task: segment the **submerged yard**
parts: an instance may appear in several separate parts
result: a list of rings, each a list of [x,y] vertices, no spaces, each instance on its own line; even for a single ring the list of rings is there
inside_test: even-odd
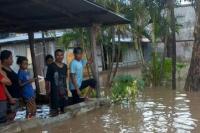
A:
[[[190,132],[198,132],[200,129],[199,124],[200,118],[199,109],[200,111],[200,106],[198,106],[200,99],[200,93],[194,93],[186,92],[181,89],[183,84],[180,82],[178,90],[174,91],[169,88],[159,88],[147,89],[141,94],[139,96],[135,105],[132,105],[124,103],[123,105],[114,105],[110,107],[106,107],[100,108],[86,114],[74,118],[66,121],[61,124],[55,124],[37,128],[27,132],[33,133],[45,131],[49,133],[61,133],[65,132],[72,133],[95,133],[125,133],[148,132],[160,132],[158,133],[167,132],[187,133]]]
[[[164,133],[168,132],[170,133],[174,132],[181,133],[197,133],[200,129],[200,113],[199,115],[200,106],[198,106],[200,99],[200,92],[187,92],[183,90],[184,82],[180,81],[177,84],[177,90],[172,90],[171,87],[145,88],[143,92],[140,93],[137,99],[135,104],[130,104],[126,103],[120,104],[116,104],[109,107],[104,107],[96,109],[80,116],[75,117],[71,119],[58,124],[47,125],[47,126],[37,128],[27,132],[32,133],[38,132],[59,133],[67,132],[72,133],[79,133],[83,132],[92,133],[134,133],[145,132],[149,133],[151,132]],[[123,71],[119,69],[119,74],[125,74],[130,73],[133,75],[139,76],[141,74],[139,73],[140,69],[138,68],[133,69],[135,70],[127,69]],[[181,76],[182,78],[186,74],[188,67],[182,71]]]
[[[38,104],[36,118],[30,119],[25,119],[25,114],[28,109],[28,104],[19,111],[16,108],[13,112],[17,114],[13,123],[8,123],[0,125],[0,132],[7,133],[13,132],[18,133],[107,133],[181,133],[198,133],[200,130],[200,108],[199,104],[200,98],[200,32],[200,0],[196,0],[186,6],[182,0],[177,1],[171,0],[166,1],[162,0],[127,0],[123,1],[105,0],[78,0],[74,1],[58,0],[48,0],[44,1],[32,0],[28,3],[23,1],[16,5],[17,0],[3,0],[0,4],[0,33],[9,33],[7,37],[16,36],[10,33],[27,33],[27,38],[21,41],[30,44],[19,50],[17,45],[15,50],[10,44],[16,44],[8,41],[3,45],[10,46],[1,49],[7,49],[15,53],[21,51],[26,51],[25,57],[30,56],[30,68],[35,85],[37,96],[41,93],[40,88],[39,75],[46,77],[48,83],[42,87],[44,89],[51,90],[49,102],[53,106],[54,99],[56,103],[56,117],[50,117],[49,104],[45,105]],[[55,53],[55,63],[65,66],[64,63],[67,63],[69,70],[69,75],[65,70],[59,77],[57,70],[48,76],[52,78],[52,80],[47,79],[51,66],[44,63],[46,54],[53,54],[57,47],[62,48],[60,51],[62,59]],[[72,86],[68,88],[74,93],[73,98],[80,97],[88,100],[80,103],[74,102],[74,105],[64,108],[64,102],[69,102],[70,93],[65,92],[68,82],[72,82]],[[79,62],[80,68],[80,76],[76,66],[73,71],[71,63],[64,54],[72,52],[73,48],[73,53],[69,54],[69,58]],[[14,101],[15,97],[10,96],[10,101],[7,101],[6,96],[8,92],[1,92],[5,94],[4,104],[6,109],[2,109],[4,114],[5,122],[7,122],[7,102]],[[80,92],[84,82],[82,79],[91,79],[86,91]],[[50,53],[45,46],[46,39],[54,42],[55,47],[49,48]],[[64,33],[58,39],[55,33],[59,28]],[[90,89],[94,89],[90,96],[82,95]],[[36,32],[41,32],[42,38],[38,39],[35,35]],[[36,42],[40,42],[40,52],[36,50]],[[17,78],[16,81],[11,81],[11,86],[15,83],[21,83]],[[52,39],[44,34],[55,34]],[[87,60],[86,68],[84,69],[83,59]],[[48,67],[47,75],[42,69]],[[63,98],[62,106],[58,99]],[[19,88],[23,88],[27,84],[22,84]],[[81,52],[74,52],[77,47]],[[79,86],[77,84],[78,79],[81,79]],[[10,70],[13,62],[8,65]],[[3,82],[1,87],[6,90]],[[35,103],[34,96],[30,98]],[[35,104],[34,107],[33,116],[35,115]],[[12,53],[9,58],[13,58]],[[39,57],[42,61],[37,60]],[[69,80],[65,78],[69,76]],[[61,76],[63,80],[59,80]],[[51,111],[55,108],[51,107]],[[60,115],[58,108],[60,108]],[[28,63],[26,63],[28,69]]]
[[[171,87],[164,86],[160,87],[145,88],[138,96],[136,100],[135,104],[125,103],[112,105],[109,107],[101,107],[82,115],[73,117],[72,119],[65,120],[59,123],[55,124],[48,124],[44,126],[40,126],[31,130],[27,130],[27,133],[38,133],[42,132],[47,133],[65,133],[63,132],[72,133],[123,133],[134,133],[145,132],[149,133],[151,132],[164,133],[168,132],[170,133],[174,132],[181,133],[188,133],[192,132],[197,133],[200,129],[200,113],[199,115],[200,106],[198,106],[200,99],[200,92],[188,92],[183,90],[184,82],[180,80],[177,84],[177,90],[172,90]],[[131,74],[136,76],[140,76],[140,68],[137,67],[133,69],[119,70],[118,74]],[[38,109],[38,117],[43,118],[47,117],[48,111],[48,106],[43,106]],[[188,67],[184,70],[183,70],[180,76],[183,77],[186,75]],[[101,74],[101,78],[102,80],[105,74]]]
[[[169,86],[146,88],[140,92],[134,104],[124,102],[121,104],[114,104],[110,106],[104,106],[100,108],[95,108],[94,110],[78,116],[73,114],[72,118],[68,119],[63,118],[60,122],[55,122],[51,124],[44,124],[44,126],[39,125],[22,132],[29,133],[65,133],[63,132],[72,133],[134,133],[138,133],[140,132],[145,133],[155,132],[160,133],[164,133],[168,132],[171,133],[175,132],[180,133],[197,133],[200,129],[200,113],[199,115],[200,106],[198,106],[200,99],[200,92],[189,92],[183,90],[184,83],[181,79],[177,84],[177,90],[172,90]],[[49,108],[46,104],[42,106],[38,106],[37,117],[45,121],[51,120],[48,115],[49,113]],[[134,75],[139,78],[140,74],[140,69],[141,68],[137,67],[133,69],[119,69],[118,73],[119,75],[124,74],[124,75],[129,74]],[[24,119],[25,115],[25,111],[19,111],[16,120]],[[188,67],[186,67],[181,73],[180,77],[185,78],[184,75],[186,75]],[[101,75],[101,82],[103,85],[104,74],[103,72]],[[110,93],[108,91],[105,95]]]

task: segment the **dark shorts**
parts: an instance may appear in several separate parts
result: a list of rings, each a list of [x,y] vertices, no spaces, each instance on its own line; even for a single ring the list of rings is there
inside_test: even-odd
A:
[[[78,89],[82,90],[88,87],[92,87],[90,88],[95,89],[96,87],[96,81],[94,79],[91,79],[83,81],[80,88]],[[79,103],[84,101],[85,100],[79,97],[81,96],[78,95],[76,90],[71,90],[72,96],[72,103],[74,104]]]
[[[90,87],[94,89],[96,88],[96,81],[94,79],[91,79],[83,81],[80,88],[78,89],[82,90],[88,87]]]
[[[16,104],[12,104],[8,103],[7,106],[7,112],[10,113],[16,113],[18,111],[19,107],[19,99],[16,99]]]
[[[50,109],[51,107],[50,112],[53,114],[55,114],[59,112],[59,108],[61,112],[64,112],[64,107],[68,105],[68,98],[66,96],[62,97],[58,95],[56,91],[51,91],[50,96]]]
[[[0,123],[3,123],[7,121],[7,101],[0,101]]]

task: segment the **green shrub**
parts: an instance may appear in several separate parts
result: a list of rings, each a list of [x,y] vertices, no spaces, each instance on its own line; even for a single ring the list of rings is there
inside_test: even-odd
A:
[[[171,80],[171,79],[172,75],[171,77],[172,71],[172,59],[170,58],[165,58],[165,60],[163,68],[163,80],[167,81]]]
[[[89,95],[87,96],[91,98],[96,98],[96,92],[93,88],[92,91],[90,87],[88,87],[84,89],[81,91],[81,96],[84,97],[86,96],[89,91],[90,91]]]
[[[130,102],[134,102],[137,94],[138,94],[139,91],[144,89],[144,82],[141,80],[135,78],[129,75],[123,75],[119,76],[115,78],[111,89],[112,89],[112,94],[111,98],[113,102],[121,102],[125,100]]]
[[[181,79],[181,71],[185,68],[186,68],[187,65],[183,63],[177,63],[176,66],[177,71],[178,75],[178,79]]]
[[[170,58],[165,58],[165,61],[163,65],[163,70],[161,75],[161,61],[161,60],[159,56],[156,56],[155,60],[154,58],[154,61],[149,62],[144,65],[142,69],[142,77],[144,81],[146,86],[151,86],[149,85],[157,86],[161,84],[162,83],[159,83],[163,81],[171,81],[172,73],[172,59]],[[180,76],[181,70],[186,67],[186,65],[182,63],[178,63],[176,64],[177,72],[180,78]],[[162,76],[162,81],[161,80],[161,76]]]

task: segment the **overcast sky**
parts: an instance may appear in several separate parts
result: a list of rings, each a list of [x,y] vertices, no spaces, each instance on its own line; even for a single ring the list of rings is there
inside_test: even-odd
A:
[[[190,2],[183,0],[181,0],[181,4],[190,4]],[[179,1],[180,3],[180,0],[176,0]]]

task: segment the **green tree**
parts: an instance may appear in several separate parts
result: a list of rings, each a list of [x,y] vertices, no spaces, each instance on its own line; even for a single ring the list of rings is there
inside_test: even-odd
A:
[[[152,73],[152,84],[155,86],[160,85],[163,76],[164,70],[165,58],[167,51],[167,45],[169,45],[171,40],[172,37],[173,42],[171,42],[175,45],[171,45],[174,47],[174,50],[172,51],[176,52],[176,47],[175,49],[176,44],[175,41],[176,41],[175,36],[175,32],[178,32],[178,28],[179,26],[175,20],[174,11],[174,9],[169,1],[159,0],[146,1],[148,0],[144,1],[145,5],[145,9],[146,8],[150,17],[150,22],[149,20],[150,28],[150,34],[149,34],[153,49],[152,56],[152,62],[150,63],[151,67],[150,66]],[[160,42],[160,41],[164,43],[164,51],[162,57],[161,59],[160,56],[157,51],[158,42]],[[176,67],[176,53],[173,53],[173,74],[172,82],[176,81],[176,79],[174,79],[176,72],[176,68],[174,68],[174,66]],[[173,88],[175,88],[174,85]],[[156,64],[161,64],[159,65]]]
[[[134,40],[134,42],[136,49],[136,50],[140,51],[138,52],[141,58],[143,65],[144,63],[143,53],[142,50],[141,45],[141,41],[143,37],[148,37],[148,32],[145,27],[149,24],[150,18],[149,13],[143,0],[130,0],[126,10],[126,15],[131,21],[131,25],[130,30],[132,34],[132,40]]]
[[[174,9],[175,1],[173,0],[169,0],[169,6],[171,18],[170,24],[171,24],[170,28],[171,26],[172,35],[171,33],[172,37],[172,89],[176,89],[176,22],[175,18]]]
[[[107,77],[108,77],[107,84],[109,86],[111,86],[112,82],[116,75],[119,67],[119,63],[120,55],[122,49],[121,48],[121,38],[125,36],[127,34],[129,27],[128,29],[128,25],[117,25],[106,29],[102,30],[102,33],[106,32],[107,34],[107,36],[102,36],[100,37],[105,37],[112,38],[112,42],[111,45],[112,51],[111,49],[112,55],[108,57],[110,57],[108,65],[108,69],[109,71]],[[120,14],[124,13],[124,12],[126,8],[126,4],[125,0],[96,0],[96,2],[102,5],[107,8],[109,8],[115,12],[115,13]],[[118,41],[116,42],[115,40],[117,35]],[[108,44],[110,44],[109,42]]]
[[[194,31],[194,40],[192,56],[190,66],[188,73],[188,74],[185,85],[185,90],[192,91],[196,91],[200,90],[200,62],[199,64],[200,60],[200,0],[190,0],[193,4],[195,9],[196,17],[196,21]]]
[[[157,64],[159,63],[157,57],[158,59],[157,50],[157,44],[158,40],[162,40],[160,39],[168,32],[164,33],[163,30],[164,26],[165,27],[164,23],[165,21],[165,17],[162,13],[162,12],[164,9],[165,3],[163,1],[157,0],[154,0],[150,1],[145,1],[146,7],[149,13],[151,20],[150,18],[151,27],[151,31],[150,33],[153,50],[152,55],[152,63],[151,61],[152,67],[152,83],[154,86],[158,86],[160,81],[160,74],[158,69],[160,69]]]

